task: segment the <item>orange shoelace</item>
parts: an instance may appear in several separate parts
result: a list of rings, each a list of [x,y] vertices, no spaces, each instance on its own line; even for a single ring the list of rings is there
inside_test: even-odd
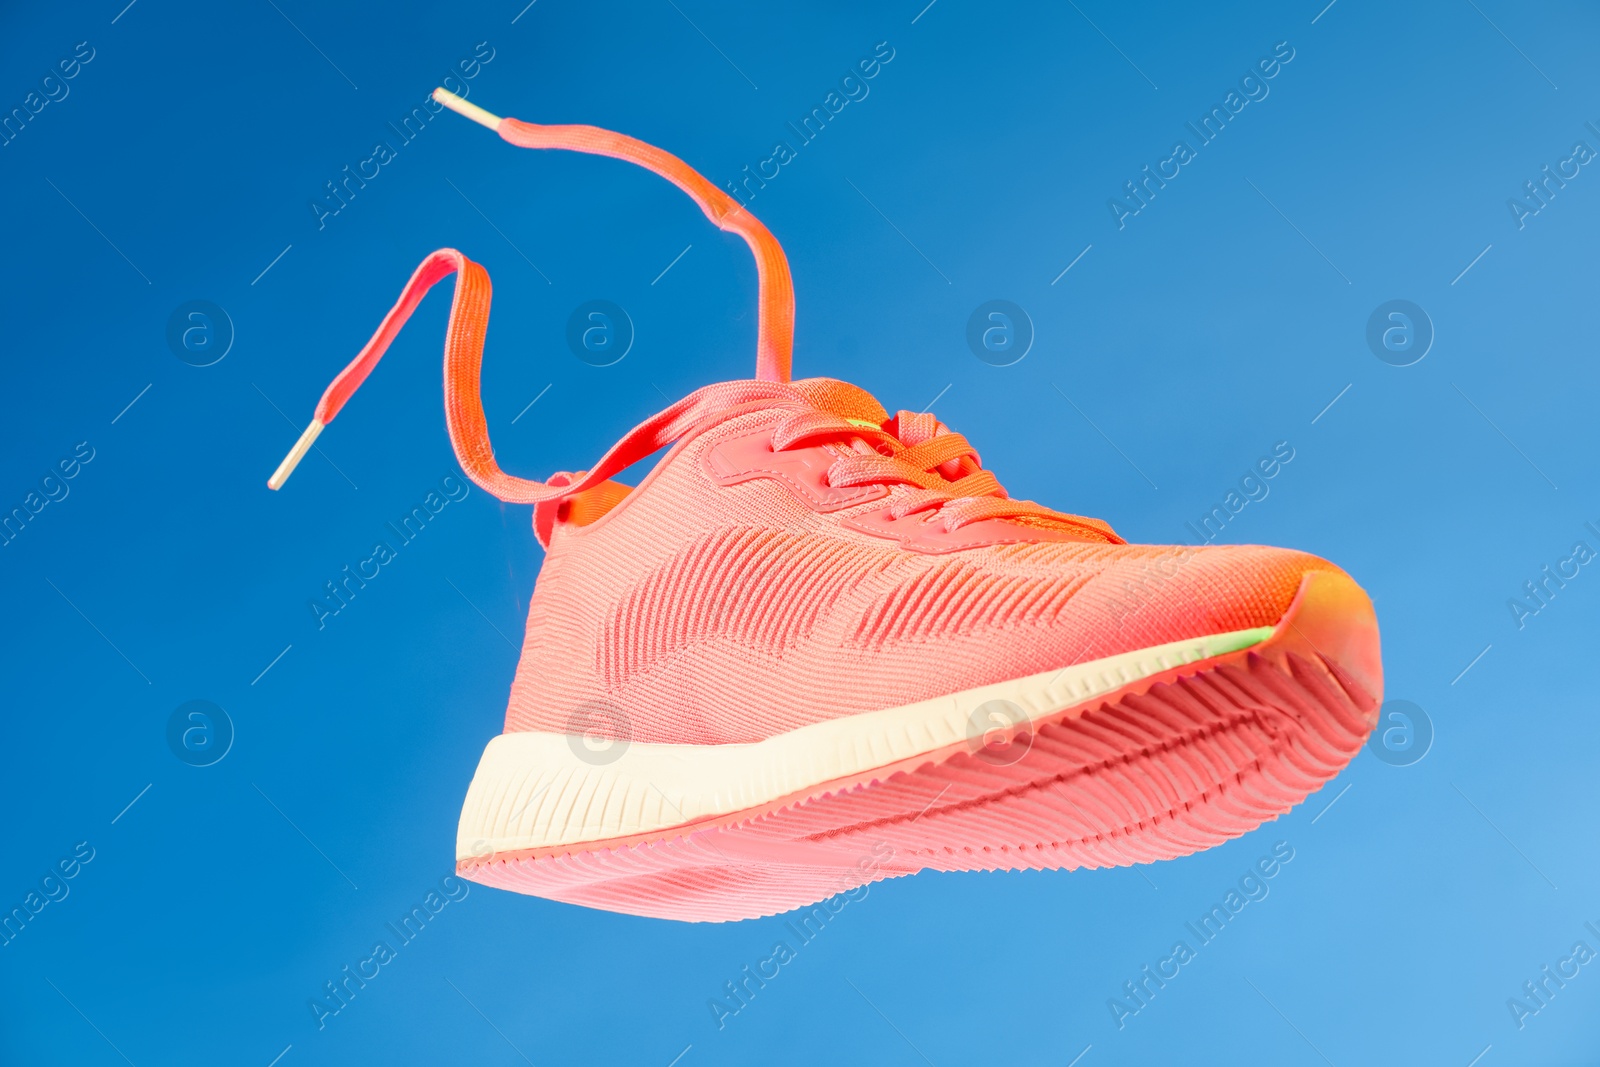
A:
[[[535,526],[546,539],[558,504],[606,482],[609,477],[682,436],[703,418],[736,405],[795,401],[798,395],[789,387],[794,329],[793,284],[785,255],[775,237],[743,207],[676,156],[631,137],[586,125],[542,125],[498,117],[440,88],[433,98],[495,131],[508,143],[527,148],[557,148],[626,160],[667,179],[691,197],[715,226],[743,237],[756,258],[759,289],[756,379],[705,386],[635,427],[586,472],[555,474],[545,483],[508,474],[496,464],[481,399],[480,373],[493,287],[483,267],[452,248],[434,251],[419,265],[373,336],[325,390],[305,431],[267,483],[279,489],[320,434],[370,374],[430,288],[451,274],[456,280],[444,351],[444,394],[448,435],[466,476],[502,501],[536,505]],[[861,443],[854,454],[839,457],[828,473],[830,484],[843,487],[871,484],[908,486],[892,507],[896,518],[936,510],[949,530],[983,519],[1004,517],[1086,527],[1115,539],[1103,522],[1062,514],[1029,501],[1012,500],[966,440],[929,415],[903,411],[879,428],[823,412],[808,410],[796,412],[779,425],[773,448],[780,450],[823,439]]]
[[[834,440],[847,446],[859,441],[863,446],[835,460],[826,473],[827,484],[843,488],[873,484],[907,486],[889,510],[896,520],[921,512],[936,512],[946,530],[952,531],[970,523],[993,518],[1021,518],[1085,528],[1118,541],[1108,525],[1098,520],[1061,513],[1034,502],[1010,498],[994,474],[982,467],[980,456],[963,435],[950,430],[933,415],[902,410],[880,427],[871,427],[824,411],[799,411],[780,422],[772,438],[775,452]]]
[[[658,148],[621,134],[585,125],[546,126],[495,116],[442,89],[434,92],[435,100],[497,131],[509,143],[528,148],[558,148],[627,160],[667,179],[688,194],[717,227],[743,237],[756,257],[759,291],[756,381],[699,391],[636,428],[591,471],[564,484],[544,483],[507,474],[495,462],[480,396],[480,371],[492,290],[486,270],[453,248],[431,253],[416,270],[374,335],[325,391],[306,430],[267,483],[278,490],[320,434],[369,375],[429,289],[452,273],[456,281],[445,346],[445,405],[449,437],[466,474],[479,486],[508,502],[536,504],[571,496],[605,479],[602,469],[622,470],[606,461],[642,447],[645,456],[681,433],[718,403],[725,405],[775,396],[760,385],[789,382],[792,357],[794,317],[793,284],[785,255],[775,237],[754,216],[683,161]]]

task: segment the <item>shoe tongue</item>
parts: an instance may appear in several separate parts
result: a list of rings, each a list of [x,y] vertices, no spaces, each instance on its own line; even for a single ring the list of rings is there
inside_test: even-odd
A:
[[[792,388],[816,407],[848,419],[859,420],[878,426],[888,420],[888,413],[870,393],[850,383],[828,378],[810,378],[790,383]]]

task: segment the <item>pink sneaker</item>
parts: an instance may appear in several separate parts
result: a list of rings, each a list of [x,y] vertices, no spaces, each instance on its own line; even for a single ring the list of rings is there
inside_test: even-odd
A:
[[[501,472],[490,448],[477,382],[491,291],[484,269],[451,249],[430,255],[371,341],[325,392],[311,425],[269,483],[275,489],[376,363],[429,286],[458,274],[445,351],[447,428],[465,473],[503,501],[529,504],[547,559],[536,584],[503,734],[489,742],[463,805],[456,850],[459,874],[486,884],[628,914],[722,921],[786,911],[882,878],[923,870],[1101,867],[1173,858],[1221,843],[1287,811],[1351,761],[1375,723],[1382,687],[1377,622],[1366,594],[1337,567],[1306,553],[1258,546],[1129,546],[1104,523],[1010,498],[965,439],[928,414],[888,413],[865,391],[829,378],[788,382],[794,306],[787,263],[774,237],[739,205],[674,156],[609,131],[502,120],[440,90],[435,98],[523,146],[567,148],[628,159],[670,179],[692,196],[716,225],[745,237],[758,257],[761,299],[756,379],[708,385],[636,427],[588,471],[533,482]],[[672,448],[636,488],[608,478],[666,445]]]

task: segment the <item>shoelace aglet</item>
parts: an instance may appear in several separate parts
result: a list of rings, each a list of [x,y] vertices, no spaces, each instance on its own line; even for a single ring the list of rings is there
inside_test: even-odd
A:
[[[269,489],[278,490],[293,472],[303,457],[308,452],[323,429],[325,424],[314,417],[268,481]]]
[[[435,89],[431,95],[434,100],[464,116],[491,129],[497,129],[501,121],[501,117],[493,114],[484,109],[441,87]]]

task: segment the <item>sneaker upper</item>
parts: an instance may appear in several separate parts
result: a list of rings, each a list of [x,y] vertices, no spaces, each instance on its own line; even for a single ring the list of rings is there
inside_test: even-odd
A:
[[[440,89],[434,97],[524,148],[570,150],[627,160],[674,183],[722,230],[742,236],[755,255],[758,293],[755,379],[707,386],[636,427],[588,471],[535,482],[500,470],[491,445],[478,382],[492,293],[487,271],[455,249],[438,249],[423,259],[370,339],[324,391],[310,422],[267,482],[277,490],[375,367],[426,293],[447,276],[456,278],[444,351],[446,427],[464,474],[500,501],[534,506],[534,528],[549,551],[537,582],[507,717],[507,730],[594,734],[650,742],[709,744],[754,742],[819,721],[901,706],[1170,642],[1276,625],[1310,572],[1337,569],[1306,553],[1250,546],[1129,546],[1105,524],[1011,498],[962,437],[923,413],[889,414],[863,390],[827,379],[790,382],[795,295],[786,259],[775,237],[739,203],[674,155],[622,134],[581,125],[544,125],[495,116]],[[630,490],[608,478],[670,443],[671,449],[639,486]]]
[[[645,479],[629,492],[614,483],[599,505],[569,500],[544,523],[549,550],[535,588],[506,722],[507,732],[533,730],[691,744],[755,742],[818,721],[894,707],[1173,641],[1278,624],[1308,572],[1338,569],[1309,553],[1255,546],[1143,546],[1126,544],[1102,523],[1009,500],[972,454],[925,444],[918,460],[941,460],[920,485],[879,477],[880,455],[903,447],[868,428],[889,426],[905,437],[944,438],[945,427],[912,429],[910,412],[891,419],[869,394],[845,383],[816,379],[794,383],[785,394],[712,412],[683,434]],[[992,483],[996,491],[976,497],[939,493],[936,474],[967,489]],[[862,429],[861,439],[839,429],[840,420]]]

